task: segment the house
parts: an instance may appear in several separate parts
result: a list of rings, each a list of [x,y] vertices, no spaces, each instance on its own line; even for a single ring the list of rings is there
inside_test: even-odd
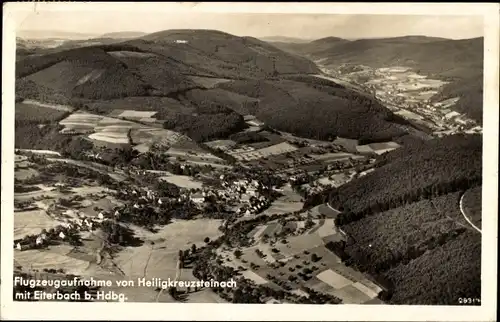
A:
[[[176,42],[174,43],[181,44],[186,44],[189,42],[187,40],[183,40],[179,39],[174,41]]]
[[[256,188],[252,187],[248,187],[246,190],[247,193],[253,196],[256,196],[257,195],[257,191]]]
[[[160,204],[161,206],[162,202],[161,198],[159,199],[158,200],[158,204]]]
[[[196,193],[190,196],[190,200],[195,203],[200,204],[204,202],[205,201],[205,197],[200,193]]]
[[[104,215],[101,211],[98,215],[98,217],[101,221],[102,220],[104,219]]]
[[[251,196],[248,194],[245,194],[241,195],[241,201],[244,202],[249,203],[250,201]]]
[[[65,238],[65,234],[62,232],[60,232],[59,235],[60,238],[63,239]]]
[[[22,250],[22,247],[20,243],[17,243],[16,248],[16,249],[21,250]]]
[[[36,240],[36,245],[41,245],[43,242],[43,238],[42,240],[41,236],[38,236]]]

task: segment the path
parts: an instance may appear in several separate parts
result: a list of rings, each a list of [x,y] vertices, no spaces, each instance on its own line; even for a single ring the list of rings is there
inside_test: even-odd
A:
[[[465,195],[465,192],[461,197],[459,203],[460,210],[462,214],[465,219],[470,225],[471,226],[477,231],[481,234],[482,234],[481,230],[471,222],[471,221],[467,216],[465,213],[463,206],[463,199]]]

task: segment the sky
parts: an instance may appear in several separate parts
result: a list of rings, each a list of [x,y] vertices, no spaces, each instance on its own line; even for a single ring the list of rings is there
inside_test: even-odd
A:
[[[348,14],[298,14],[294,13],[278,14],[219,13],[184,11],[183,12],[151,11],[136,12],[132,11],[106,11],[102,10],[86,11],[78,11],[33,11],[26,14],[19,20],[18,29],[28,31],[59,31],[98,35],[111,32],[130,31],[154,32],[169,29],[214,29],[240,36],[267,37],[272,36],[283,36],[307,39],[316,39],[331,36],[349,39],[366,38],[393,37],[409,35],[420,35],[458,39],[481,37],[484,31],[482,16],[421,15],[391,15],[369,14],[358,15]]]

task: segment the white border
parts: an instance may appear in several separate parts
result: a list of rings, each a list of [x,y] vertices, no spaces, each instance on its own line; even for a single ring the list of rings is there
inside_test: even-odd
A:
[[[353,320],[376,321],[496,321],[497,235],[498,149],[499,27],[499,4],[447,3],[235,3],[74,3],[47,2],[15,3],[11,2],[4,5],[3,27],[2,96],[2,147],[1,248],[2,252],[1,271],[1,319],[59,320],[86,319],[114,320],[123,319],[206,320]],[[476,307],[357,305],[290,305],[220,304],[183,304],[177,303],[160,305],[153,303],[29,303],[12,301],[13,252],[13,202],[14,162],[13,158],[14,144],[14,89],[15,27],[32,12],[47,11],[117,11],[132,11],[138,13],[157,12],[163,10],[170,12],[195,11],[199,12],[240,13],[392,14],[433,15],[483,15],[485,24],[484,89],[483,203],[482,266],[482,306]]]

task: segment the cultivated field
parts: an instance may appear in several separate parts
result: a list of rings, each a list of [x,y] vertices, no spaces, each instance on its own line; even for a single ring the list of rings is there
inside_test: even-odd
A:
[[[396,143],[391,141],[392,142],[375,143],[364,145],[359,145],[358,144],[357,149],[359,153],[375,153],[379,155],[389,151],[391,151],[400,147],[400,145]]]
[[[262,213],[268,215],[277,214],[281,214],[293,212],[297,211],[303,208],[303,204],[302,197],[294,191],[293,191],[289,185],[286,185],[281,193],[284,195],[273,201],[270,207]]]
[[[306,286],[321,292],[334,295],[342,299],[345,304],[376,303],[382,303],[376,298],[381,289],[362,274],[342,264],[341,259],[324,247],[324,243],[329,241],[337,234],[334,228],[333,219],[322,220],[314,220],[315,225],[304,233],[300,235],[286,237],[286,243],[277,243],[273,246],[259,240],[266,234],[271,238],[275,232],[281,231],[282,226],[276,222],[271,222],[265,225],[257,226],[253,231],[249,233],[249,237],[254,237],[257,242],[254,246],[243,248],[241,257],[236,259],[230,249],[224,250],[219,248],[218,252],[222,257],[224,264],[235,268],[243,267],[247,270],[241,272],[242,276],[253,281],[258,285],[264,284],[274,288],[280,288],[275,281],[280,281],[288,286],[293,293],[300,292],[300,286]],[[299,222],[289,222],[285,225],[293,230],[303,227]],[[306,273],[307,277],[298,276],[298,273]],[[256,253],[257,249],[262,253],[263,258]],[[285,265],[271,266],[276,265],[278,261]],[[277,252],[271,250],[277,248]]]
[[[188,78],[196,84],[203,87],[208,88],[213,88],[217,86],[218,84],[227,82],[232,81],[231,79],[219,78],[206,77],[196,76],[189,76]]]
[[[191,177],[190,176],[178,175],[171,175],[169,176],[162,176],[158,179],[163,180],[176,185],[176,186],[188,189],[200,189],[203,187],[203,183],[195,180]]]
[[[43,229],[47,229],[53,228],[61,224],[45,212],[47,211],[38,209],[39,210],[24,211],[14,212],[14,240],[22,238],[28,235],[39,234]]]
[[[294,146],[286,142],[281,143],[264,148],[252,151],[246,152],[236,153],[232,155],[239,160],[251,160],[263,158],[268,157],[272,155],[277,155],[295,151],[298,149]]]
[[[178,133],[156,127],[152,127],[111,117],[107,117],[89,113],[78,112],[72,114],[68,117],[59,123],[65,126],[65,132],[83,133],[94,132],[88,137],[96,142],[113,144],[127,144],[132,143],[137,145],[142,144],[149,146],[154,143],[161,145],[169,145],[184,141],[190,141],[190,139]],[[152,112],[145,112],[128,110],[124,110],[120,115],[139,115],[140,118],[152,116]],[[132,140],[130,143],[129,134]]]

